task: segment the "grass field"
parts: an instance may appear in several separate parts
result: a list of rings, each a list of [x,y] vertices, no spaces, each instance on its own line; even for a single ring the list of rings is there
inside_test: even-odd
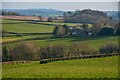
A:
[[[23,64],[4,64],[2,67],[3,74],[2,77],[5,78],[117,78],[118,76],[118,57],[116,56],[113,57],[99,58],[86,59],[74,60],[70,60],[53,62],[46,64],[39,64],[39,61],[31,61],[31,63]],[[74,42],[81,43],[83,42],[88,44],[91,47],[97,49],[103,45],[109,42],[117,43],[118,45],[118,37],[117,36],[113,36],[109,37],[97,37],[83,38],[77,37],[59,38],[38,40],[30,40],[21,42],[17,42],[5,44],[2,45],[6,45],[7,48],[14,47],[14,46],[24,42],[31,42],[35,44],[35,45],[39,47],[48,45],[53,44],[60,44],[69,45]],[[22,23],[18,24],[3,24],[3,30],[10,32],[25,33],[51,33],[53,30],[54,26],[44,25],[40,24]],[[36,38],[46,36],[47,35],[42,35],[31,35],[19,37],[12,35],[14,36],[9,37],[5,37],[2,39],[0,39],[0,41],[4,42],[17,40],[21,39]],[[20,21],[14,20],[3,20],[4,23],[11,22],[18,22]],[[50,24],[59,24],[63,25],[65,23],[63,23],[44,22],[41,23]],[[66,23],[71,26],[75,25],[76,24],[70,23]],[[48,35],[47,36],[51,36],[53,35]],[[91,24],[88,25],[91,26]]]
[[[52,44],[60,44],[69,45],[70,43],[77,42],[79,43],[84,42],[88,43],[90,46],[97,49],[104,44],[108,42],[111,42],[118,43],[118,37],[106,37],[90,38],[81,38],[77,37],[79,38],[71,37],[73,38],[57,38],[53,39],[39,40],[31,40],[26,42],[34,42],[38,47],[47,45]],[[39,24],[23,23],[19,24],[3,24],[3,30],[10,32],[26,33],[43,33],[52,32],[54,27],[54,26],[43,25]],[[39,36],[24,36],[22,37],[10,37],[1,39],[3,40],[3,42],[16,40],[28,38],[37,37]],[[63,24],[65,23],[61,23],[47,22],[43,22],[41,23],[50,24]],[[16,42],[14,43],[7,44],[8,47],[12,45],[13,46],[18,44],[22,42]],[[13,22],[18,20],[3,20],[3,22]],[[76,25],[73,23],[66,23],[70,25]]]
[[[38,22],[38,23],[51,24],[58,25],[62,25],[66,24],[70,26],[74,26],[78,24],[76,23],[64,23],[52,22]]]
[[[0,22],[5,23],[11,23],[20,22],[24,22],[26,21],[20,20],[9,20],[3,19],[1,20],[0,18]]]
[[[52,34],[47,35],[49,34],[45,35],[31,35],[29,36],[30,35],[26,36],[16,37],[18,36],[10,37],[5,37],[0,39],[0,42],[9,42],[13,41],[26,39],[35,38],[48,37],[52,36],[50,35]]]
[[[77,23],[64,23],[52,22],[36,22],[38,23],[51,24],[58,25],[62,25],[67,24],[65,25],[72,26],[81,25],[83,24]],[[88,24],[89,27],[92,27],[92,24]]]
[[[77,42],[79,43],[84,42],[86,43],[93,48],[97,49],[103,45],[109,42],[117,43],[118,45],[118,37],[117,36],[115,37],[105,37],[91,38],[81,39],[83,38],[62,38],[52,39],[40,40],[36,40],[24,41],[27,42],[32,42],[37,46],[39,47],[48,45],[53,44],[59,44],[70,45],[70,43]],[[13,47],[11,46],[15,47],[14,46],[19,44],[24,42],[16,42],[14,43],[5,44],[8,46],[6,47]]]
[[[47,33],[48,31],[48,33],[53,31],[54,26],[47,25],[37,24],[27,23],[28,22],[27,21],[13,20],[7,20],[3,19],[2,22],[3,23],[13,23],[13,24],[3,24],[2,27],[3,25],[3,30],[10,32],[26,33]],[[66,24],[70,26],[74,26],[78,24],[74,23],[64,23],[50,22],[36,22],[39,23],[49,24],[58,25],[56,24],[61,25],[62,25]],[[15,23],[18,22],[16,23],[22,22],[26,22],[26,23],[14,24]],[[93,25],[89,24],[88,23],[89,27],[90,27]]]
[[[76,60],[62,61],[58,61],[45,64],[39,64],[39,61],[34,61],[30,63],[26,64],[17,64],[11,65],[13,64],[4,64],[2,68],[3,70],[3,78],[117,78],[118,76],[118,57],[116,56],[112,57],[99,58],[89,59],[84,59]]]
[[[5,24],[1,25],[4,27],[2,29],[6,31],[11,32],[24,33],[49,33],[53,31],[54,26],[49,26],[38,24],[37,24],[24,23],[20,24]]]
[[[50,26],[38,24],[25,23],[21,23],[19,24],[4,24],[2,25],[2,29],[9,32],[13,32],[24,33],[49,33],[53,31],[54,26]],[[24,22],[26,21],[12,20],[2,20],[3,23],[11,23],[20,22]]]

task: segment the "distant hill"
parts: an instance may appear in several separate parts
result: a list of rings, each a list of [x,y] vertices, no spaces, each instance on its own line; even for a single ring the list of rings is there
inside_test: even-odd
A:
[[[63,11],[52,9],[3,9],[3,11],[5,11],[11,14],[11,13],[15,13],[20,15],[31,16],[37,16],[50,17],[58,16],[62,16],[64,12],[68,12],[67,11]],[[112,19],[116,21],[117,19],[118,21],[118,11],[102,11],[108,15],[107,16],[112,18]],[[94,14],[102,12],[101,11],[97,11],[87,10],[86,12],[86,8],[85,10],[81,10],[81,13],[79,14],[84,15],[84,17],[84,18],[81,19],[87,18],[86,17],[85,15],[90,15],[88,14],[92,15],[89,13],[93,13],[91,14],[95,13]],[[2,9],[1,11],[0,9],[0,15],[1,13]],[[74,14],[74,11],[70,11],[73,12]],[[102,14],[97,14],[100,15]]]
[[[64,12],[59,10],[49,9],[4,9],[4,11],[9,11],[14,12],[20,15],[34,16],[43,16],[50,17],[55,16],[59,16],[63,15]]]

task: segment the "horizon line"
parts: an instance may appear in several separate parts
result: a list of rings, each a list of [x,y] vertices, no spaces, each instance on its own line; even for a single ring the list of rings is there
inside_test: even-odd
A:
[[[87,9],[100,11],[120,11],[118,10],[104,10],[92,9],[88,8],[82,9],[68,10],[55,9],[51,8],[2,8],[3,10],[6,9],[14,9],[23,10],[36,9],[50,9],[60,11],[72,11],[81,10],[79,11]]]

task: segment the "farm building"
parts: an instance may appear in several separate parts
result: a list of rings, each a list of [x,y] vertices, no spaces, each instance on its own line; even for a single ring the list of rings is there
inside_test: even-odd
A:
[[[82,27],[78,27],[74,26],[73,27],[69,27],[70,31],[71,31],[71,35],[75,36],[79,35],[84,36],[91,36],[92,34],[92,32],[88,31],[90,32],[84,32],[84,29]]]

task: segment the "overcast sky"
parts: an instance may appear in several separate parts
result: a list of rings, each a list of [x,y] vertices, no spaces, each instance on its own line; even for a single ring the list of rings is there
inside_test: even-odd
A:
[[[72,10],[81,9],[79,10],[85,9],[89,9],[100,10],[107,11],[118,10],[118,3],[116,2],[2,2],[2,8],[5,9],[54,9],[66,11],[66,10],[69,11],[67,10]]]

